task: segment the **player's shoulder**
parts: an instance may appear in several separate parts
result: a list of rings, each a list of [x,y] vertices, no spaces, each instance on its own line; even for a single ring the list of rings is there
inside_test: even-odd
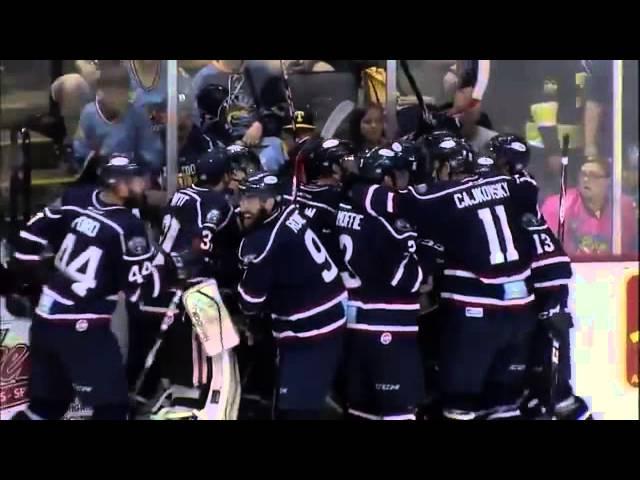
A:
[[[290,242],[293,236],[306,226],[307,221],[301,214],[295,205],[290,205],[276,214],[270,217],[261,225],[245,237],[240,246],[240,258],[244,261],[259,261],[277,248]]]
[[[336,187],[328,185],[321,185],[307,184],[301,186],[298,194],[298,198],[301,203],[305,203],[327,209],[333,213],[337,211],[342,198],[342,194],[340,189]]]

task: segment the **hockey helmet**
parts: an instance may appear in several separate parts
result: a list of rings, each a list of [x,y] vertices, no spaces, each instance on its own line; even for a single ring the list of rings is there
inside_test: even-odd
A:
[[[491,139],[488,144],[488,149],[498,168],[507,168],[509,174],[514,174],[523,170],[528,166],[530,159],[530,149],[525,139],[517,135],[511,134],[498,134]]]
[[[251,176],[261,170],[262,168],[260,159],[257,153],[253,150],[242,145],[231,145],[225,148],[229,157],[231,165],[231,169],[235,171],[242,171],[247,176]]]
[[[343,159],[346,157],[354,154],[354,148],[350,141],[329,138],[316,145],[311,153],[303,157],[306,177],[308,181],[312,181],[324,176],[331,176],[334,172],[333,165],[340,166]]]
[[[231,162],[226,149],[222,147],[216,147],[209,151],[204,153],[197,159],[195,164],[196,178],[196,183],[202,183],[215,184],[219,183],[225,173],[228,173],[231,169]]]
[[[132,154],[114,153],[99,167],[98,172],[99,177],[105,185],[110,185],[115,184],[118,180],[145,176],[150,173],[149,165],[141,158],[136,159]]]
[[[408,157],[398,155],[394,150],[384,147],[376,147],[368,152],[360,158],[359,165],[359,175],[365,180],[375,183],[380,183],[386,175],[393,176],[394,171],[405,170],[410,171],[410,163]]]
[[[475,153],[472,147],[466,141],[454,138],[446,138],[436,145],[433,149],[432,154],[434,158],[439,164],[439,168],[445,164],[449,165],[449,174],[471,174],[475,173]]]
[[[242,183],[240,184],[239,189],[242,196],[255,196],[263,198],[274,198],[278,201],[280,198],[282,185],[279,178],[274,174],[267,172],[260,172],[249,177]]]
[[[410,183],[415,185],[428,183],[431,176],[431,167],[430,156],[422,138],[415,142],[407,139],[402,139],[391,144],[391,149],[400,157],[405,157],[409,167],[410,177]]]

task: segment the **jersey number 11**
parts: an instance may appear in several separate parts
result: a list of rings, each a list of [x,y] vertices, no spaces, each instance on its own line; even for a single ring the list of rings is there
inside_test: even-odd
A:
[[[503,251],[498,238],[497,232],[492,213],[492,208],[485,208],[478,210],[478,214],[483,224],[487,237],[490,253],[490,262],[492,265],[504,263],[506,257],[506,261],[514,261],[519,259],[519,255],[514,245],[512,235],[508,223],[504,206],[498,205],[493,208],[498,217],[507,252]]]

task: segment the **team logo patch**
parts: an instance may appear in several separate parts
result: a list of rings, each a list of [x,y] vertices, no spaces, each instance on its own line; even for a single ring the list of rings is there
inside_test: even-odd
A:
[[[76,331],[81,332],[86,331],[88,327],[88,322],[85,320],[78,320],[75,325],[75,327]]]
[[[220,211],[216,209],[212,209],[206,216],[205,222],[211,224],[216,225],[220,219],[221,215]]]
[[[147,242],[146,238],[142,237],[133,237],[127,244],[129,252],[135,255],[141,255],[146,252],[147,248]]]
[[[396,142],[394,142],[391,147],[393,151],[398,152],[398,153],[402,151],[402,147],[400,143]]]
[[[477,163],[480,165],[486,166],[490,166],[494,163],[492,159],[488,157],[480,157],[479,159],[478,157]]]
[[[387,345],[391,343],[392,339],[392,334],[389,332],[384,332],[380,337],[380,343],[384,345]]]

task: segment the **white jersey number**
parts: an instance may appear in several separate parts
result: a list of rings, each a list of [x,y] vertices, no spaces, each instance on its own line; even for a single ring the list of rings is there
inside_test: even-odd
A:
[[[82,297],[86,296],[88,289],[95,288],[97,283],[96,278],[96,273],[103,251],[95,246],[91,246],[82,252],[73,259],[71,257],[76,241],[76,235],[72,233],[68,233],[63,242],[55,258],[55,266],[68,277],[74,281],[71,286],[72,290],[78,295]]]
[[[490,253],[490,263],[493,265],[500,264],[505,262],[505,252],[506,254],[506,261],[514,261],[519,259],[519,255],[514,245],[512,235],[508,223],[504,206],[497,204],[493,209],[497,215],[505,242],[506,252],[502,251],[492,213],[492,208],[483,208],[477,212],[483,224],[487,237]]]
[[[545,252],[554,252],[555,248],[551,239],[547,234],[542,233],[538,234],[532,234],[536,244],[537,254],[541,254]]]
[[[339,239],[340,249],[344,251],[344,258],[348,271],[341,274],[345,287],[349,289],[357,288],[361,286],[361,281],[355,273],[349,263],[353,254],[353,240],[348,234],[340,234]]]
[[[326,283],[330,283],[338,275],[338,269],[331,259],[328,255],[325,249],[315,234],[308,228],[304,236],[305,244],[315,262],[319,265],[323,265],[328,264],[326,269],[322,270],[322,275],[323,279]]]

